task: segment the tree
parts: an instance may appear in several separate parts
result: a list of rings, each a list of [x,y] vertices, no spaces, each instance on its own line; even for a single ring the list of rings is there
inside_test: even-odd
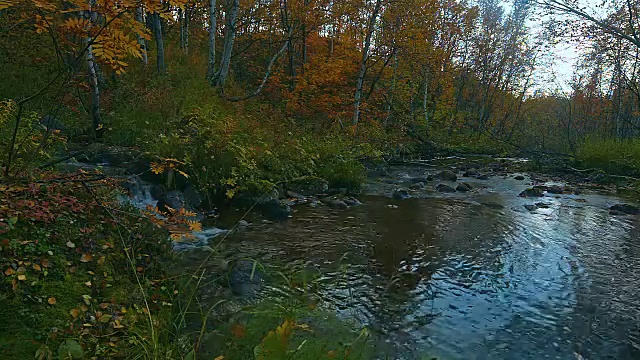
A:
[[[225,18],[225,33],[223,51],[219,69],[214,78],[214,82],[217,87],[223,90],[228,76],[235,39],[236,38],[237,22],[238,13],[240,4],[238,0],[228,0]]]
[[[604,14],[604,17],[590,13],[582,3],[578,1],[560,0],[539,0],[540,4],[546,8],[552,14],[560,14],[578,18],[594,26],[601,31],[627,41],[640,48],[640,4],[631,0],[624,0],[621,2],[612,2],[607,10],[605,7],[607,3],[605,0],[600,8],[609,12],[600,12],[600,15]]]
[[[372,39],[383,3],[382,0],[375,0],[375,3],[370,11],[368,18],[364,41],[363,42],[361,51],[362,53],[362,57],[359,68],[358,76],[356,82],[356,90],[354,100],[354,111],[352,121],[352,125],[357,125],[359,121],[361,112],[361,104],[363,92],[364,79],[367,71],[367,67],[369,58]]]

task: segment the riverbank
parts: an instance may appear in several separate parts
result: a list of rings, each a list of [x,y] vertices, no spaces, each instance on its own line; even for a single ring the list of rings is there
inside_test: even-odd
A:
[[[261,359],[279,359],[286,354],[311,359],[326,356],[353,359],[367,359],[368,335],[361,328],[337,318],[331,312],[309,304],[306,297],[292,296],[266,299],[257,308],[228,292],[220,301],[228,306],[202,308],[198,294],[211,286],[200,282],[208,269],[183,267],[179,260],[180,254],[174,251],[176,243],[191,241],[190,231],[197,232],[200,226],[187,211],[159,216],[153,208],[143,209],[131,205],[127,195],[131,188],[118,169],[97,169],[88,165],[75,172],[68,172],[73,166],[66,164],[67,172],[36,173],[31,181],[0,185],[0,217],[1,290],[3,305],[0,311],[0,358],[72,359],[95,358],[193,359],[207,356],[243,359],[255,353]],[[222,268],[214,274],[227,289],[230,279],[239,276],[253,277],[254,269],[228,264],[229,274]]]
[[[0,357],[9,359],[34,358],[71,358],[76,359],[97,357],[118,358],[160,358],[161,354],[176,351],[164,330],[173,310],[168,305],[175,300],[176,283],[167,277],[168,266],[174,259],[167,231],[157,226],[135,209],[116,202],[117,182],[98,173],[50,173],[39,173],[29,182],[7,183],[0,185],[0,207],[2,211],[0,222],[2,290],[3,305],[0,309]]]

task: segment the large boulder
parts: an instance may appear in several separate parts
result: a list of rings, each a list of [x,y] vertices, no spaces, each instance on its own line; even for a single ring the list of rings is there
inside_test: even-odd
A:
[[[449,170],[445,170],[438,173],[437,178],[443,181],[448,181],[453,182],[457,181],[457,175],[453,172]]]
[[[312,177],[308,177],[296,180],[289,182],[285,185],[285,188],[290,191],[306,196],[312,196],[320,194],[325,194],[328,190],[328,182],[322,178]]]

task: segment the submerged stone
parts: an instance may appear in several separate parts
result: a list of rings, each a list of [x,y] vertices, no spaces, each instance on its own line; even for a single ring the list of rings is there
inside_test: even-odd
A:
[[[621,203],[619,204],[614,205],[608,210],[613,213],[619,213],[631,215],[636,215],[640,212],[640,208],[637,207],[629,204]]]
[[[392,196],[394,199],[401,200],[411,197],[408,190],[403,188],[398,188],[400,189],[395,190]]]
[[[440,192],[447,193],[455,193],[456,191],[456,189],[449,185],[440,183],[436,186],[436,190]]]

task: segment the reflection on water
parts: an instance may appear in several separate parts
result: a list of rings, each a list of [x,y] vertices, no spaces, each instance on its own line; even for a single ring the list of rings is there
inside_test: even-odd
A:
[[[482,191],[472,195],[437,197],[398,201],[382,196],[362,197],[364,205],[340,211],[323,208],[299,207],[292,220],[277,224],[256,224],[251,229],[229,237],[226,242],[265,261],[308,260],[336,280],[321,291],[343,314],[357,317],[388,343],[380,348],[381,354],[404,359],[418,358],[425,353],[451,359],[574,359],[580,356],[589,359],[640,359],[640,238],[636,219],[611,217],[601,204],[609,204],[613,199],[595,195],[584,196],[587,202],[576,201],[575,196],[547,197],[549,208],[529,213],[521,206],[528,201],[514,195],[521,191],[507,184],[501,191]],[[338,270],[338,262],[349,264],[345,273]]]

